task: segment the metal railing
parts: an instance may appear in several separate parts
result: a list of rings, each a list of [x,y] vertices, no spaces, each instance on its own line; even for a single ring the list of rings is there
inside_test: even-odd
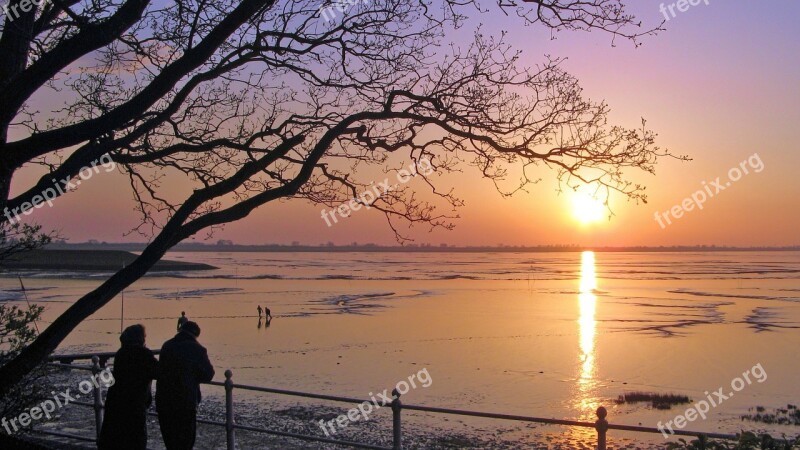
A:
[[[224,427],[226,434],[226,449],[232,450],[236,448],[235,430],[240,430],[351,447],[381,450],[403,450],[402,411],[406,410],[440,414],[464,416],[595,429],[597,434],[597,450],[606,450],[607,435],[609,430],[656,434],[663,434],[658,428],[615,424],[607,422],[607,409],[601,406],[596,411],[597,421],[590,422],[474,411],[418,405],[404,405],[400,399],[401,395],[396,389],[392,391],[392,400],[389,404],[392,411],[392,447],[384,447],[370,444],[295,433],[237,424],[235,418],[234,389],[353,404],[360,404],[370,401],[355,398],[238,384],[233,383],[233,371],[225,370],[225,382],[212,381],[206,384],[225,388],[225,422],[202,419],[197,419],[198,423]],[[105,364],[114,354],[103,354],[90,355],[65,355],[51,357],[51,365],[68,369],[89,370],[96,376],[104,369]],[[71,434],[38,429],[34,431],[39,433],[85,441],[97,441],[102,427],[104,407],[102,387],[93,386],[93,403],[74,401],[71,404],[94,408],[96,439]],[[702,437],[736,441],[738,435],[680,430],[674,430],[673,434],[679,436]],[[75,365],[71,361],[91,358],[92,365]],[[153,412],[148,412],[152,416],[158,416]]]

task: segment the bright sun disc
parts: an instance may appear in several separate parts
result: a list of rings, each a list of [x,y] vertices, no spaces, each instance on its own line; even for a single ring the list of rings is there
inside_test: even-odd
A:
[[[603,219],[606,212],[606,208],[602,201],[585,192],[578,191],[573,194],[572,203],[573,201],[573,212],[575,216],[581,223],[586,224],[599,221]]]

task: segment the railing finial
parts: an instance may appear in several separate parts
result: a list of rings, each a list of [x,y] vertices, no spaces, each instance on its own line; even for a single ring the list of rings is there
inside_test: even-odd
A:
[[[402,450],[402,439],[401,416],[402,404],[400,399],[401,395],[397,388],[392,390],[393,399],[391,403],[391,407],[393,415],[393,443],[392,450]]]
[[[608,413],[605,407],[601,406],[597,408],[596,413],[598,419],[595,423],[595,427],[598,433],[598,437],[597,450],[606,450],[606,435],[609,425],[606,419]]]

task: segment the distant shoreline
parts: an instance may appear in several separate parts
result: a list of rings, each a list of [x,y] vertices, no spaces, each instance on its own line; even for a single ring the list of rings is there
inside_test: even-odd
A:
[[[0,271],[5,272],[12,270],[47,270],[70,271],[107,271],[114,272],[132,263],[138,256],[128,251],[106,249],[102,250],[74,249],[46,249],[21,253],[11,257],[0,265]],[[180,261],[160,260],[149,271],[154,272],[212,270],[218,268],[207,264]]]
[[[429,245],[407,246],[386,246],[370,244],[333,246],[329,245],[286,245],[276,244],[254,245],[183,243],[174,247],[171,251],[190,252],[267,252],[340,253],[357,252],[380,253],[532,253],[579,252],[590,250],[596,252],[651,252],[655,253],[674,252],[753,252],[800,251],[800,245],[779,247],[756,247],[710,246],[671,246],[599,247],[570,245],[536,246],[437,246]],[[47,246],[48,250],[115,250],[131,252],[142,251],[146,245],[142,243],[80,243],[70,244],[60,243]]]

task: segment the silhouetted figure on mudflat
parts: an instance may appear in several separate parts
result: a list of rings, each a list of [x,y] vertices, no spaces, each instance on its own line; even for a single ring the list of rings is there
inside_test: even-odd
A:
[[[262,308],[259,304],[257,308],[258,316],[260,319],[262,316]]]
[[[177,328],[176,326],[177,331],[180,331],[182,326],[189,321],[185,314],[186,314],[183,310],[177,322]]]
[[[181,328],[180,332],[162,346],[160,357],[160,369],[156,392],[156,404],[162,436],[167,450],[191,450],[194,446],[196,434],[196,412],[201,399],[200,384],[211,381],[215,372],[209,360],[206,349],[196,341],[201,332],[196,322],[188,321]]]
[[[127,327],[120,336],[121,347],[115,355],[113,372],[114,384],[109,388],[105,407],[104,420],[97,448],[103,450],[145,450],[147,443],[147,411],[152,402],[151,383],[158,375],[158,363],[152,351],[145,346],[146,335],[144,326],[138,324]]]
[[[267,307],[264,308],[265,312],[265,317],[267,317],[271,320],[272,319],[271,310]]]

